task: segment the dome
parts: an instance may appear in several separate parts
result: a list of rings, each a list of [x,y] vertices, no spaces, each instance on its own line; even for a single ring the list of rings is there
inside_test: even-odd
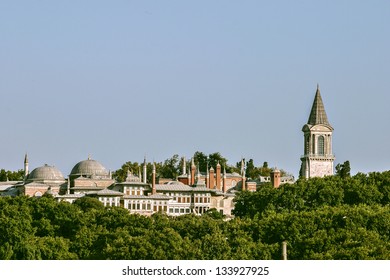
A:
[[[100,176],[108,176],[109,174],[103,165],[99,162],[95,160],[90,159],[79,162],[75,165],[71,171],[70,175],[78,175],[95,176],[93,175]]]
[[[57,181],[59,180],[63,181],[65,180],[63,175],[62,174],[56,167],[45,164],[45,165],[34,169],[28,176],[28,180],[30,181],[34,181],[53,180]]]

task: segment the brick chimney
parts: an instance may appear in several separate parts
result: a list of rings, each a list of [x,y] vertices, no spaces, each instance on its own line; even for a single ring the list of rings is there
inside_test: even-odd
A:
[[[191,168],[191,180],[190,185],[194,185],[195,183],[195,177],[196,167],[194,163],[194,159],[192,157]]]
[[[278,188],[280,185],[281,178],[280,177],[280,171],[276,168],[272,171],[271,172],[271,182],[274,188]]]
[[[210,168],[209,179],[209,187],[210,189],[214,189],[215,184],[214,183],[214,171],[213,167]]]

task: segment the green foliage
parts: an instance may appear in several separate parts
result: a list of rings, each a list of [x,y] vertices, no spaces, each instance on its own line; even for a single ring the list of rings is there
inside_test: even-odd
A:
[[[52,197],[31,198],[27,197],[0,197],[0,259],[50,260],[69,259],[104,259],[119,260],[129,259],[162,260],[195,259],[199,260],[218,259],[281,259],[281,242],[288,241],[288,259],[390,259],[390,172],[359,174],[344,178],[338,176],[300,180],[293,184],[285,184],[276,189],[269,184],[265,184],[255,192],[240,191],[236,197],[235,218],[228,221],[214,208],[201,217],[192,214],[172,217],[162,213],[156,213],[149,217],[129,214],[127,210],[119,207],[102,207],[101,203],[95,199],[89,198],[79,199],[73,204],[55,201]]]
[[[83,197],[76,199],[73,205],[80,207],[84,212],[88,211],[92,211],[94,210],[98,211],[104,209],[104,205],[96,198],[89,197],[87,196],[83,196]]]
[[[346,178],[351,176],[350,173],[351,169],[350,166],[350,162],[348,161],[346,161],[342,164],[337,164],[335,168],[336,170],[336,175],[341,177],[342,178]]]
[[[0,181],[22,181],[24,177],[24,170],[12,171],[6,171],[5,169],[1,169],[0,172]]]

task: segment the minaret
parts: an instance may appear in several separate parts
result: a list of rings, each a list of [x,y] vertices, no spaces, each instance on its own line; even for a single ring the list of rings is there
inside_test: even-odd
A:
[[[335,158],[332,151],[332,134],[334,129],[330,124],[327,117],[320,92],[319,86],[317,85],[316,93],[307,124],[303,126],[302,130],[304,134],[304,154],[301,158],[302,162],[300,176],[305,178],[329,176],[334,174],[334,160]]]
[[[242,190],[246,190],[246,183],[245,170],[245,166],[244,159],[242,159],[241,164],[242,185]]]
[[[156,193],[156,167],[154,161],[153,163],[152,178],[152,195],[155,195]]]
[[[66,194],[70,194],[70,185],[71,181],[70,176],[68,176],[67,185],[67,189]]]
[[[28,156],[26,152],[24,162],[24,180],[26,180],[29,174],[28,160]]]
[[[183,156],[183,160],[182,171],[182,175],[186,175],[186,160],[185,156]]]
[[[209,173],[208,164],[207,162],[206,171],[206,177],[205,182],[206,180],[205,184],[206,182],[206,187],[209,188],[210,188],[209,183],[210,183],[209,178]]]
[[[146,156],[144,157],[143,170],[143,183],[146,184],[147,182],[147,167],[146,160]]]

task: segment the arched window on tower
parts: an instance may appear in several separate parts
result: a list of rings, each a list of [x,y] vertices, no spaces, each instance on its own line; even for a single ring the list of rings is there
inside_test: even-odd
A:
[[[324,149],[324,136],[319,136],[318,139],[318,153],[319,155],[323,155],[325,154]]]

